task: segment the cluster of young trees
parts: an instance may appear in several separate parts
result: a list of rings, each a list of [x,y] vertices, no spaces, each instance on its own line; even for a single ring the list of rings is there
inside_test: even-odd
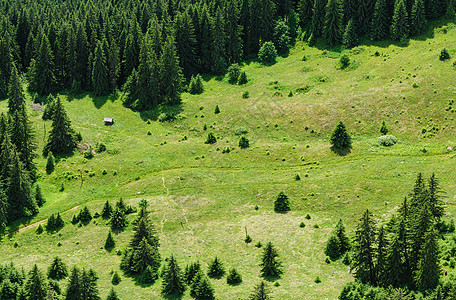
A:
[[[371,214],[367,209],[356,228],[353,249],[352,267],[356,277],[360,282],[382,287],[406,287],[423,291],[436,288],[439,281],[440,272],[439,259],[439,248],[438,244],[439,234],[436,227],[444,213],[441,191],[437,179],[433,173],[426,184],[421,173],[417,177],[413,190],[410,195],[410,201],[404,200],[396,215],[392,217],[386,225],[378,227]]]

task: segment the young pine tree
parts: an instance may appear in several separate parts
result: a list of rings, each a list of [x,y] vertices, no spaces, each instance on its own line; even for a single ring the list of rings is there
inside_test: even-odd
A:
[[[344,47],[349,48],[356,46],[358,43],[358,38],[355,26],[355,23],[353,18],[351,18],[346,25],[342,40]]]
[[[102,42],[99,41],[96,46],[91,77],[92,81],[92,85],[96,96],[103,96],[109,94],[110,90],[109,89],[109,84],[108,69],[106,63],[106,56],[103,47]]]
[[[340,244],[340,250],[341,254],[343,254],[351,249],[350,240],[346,234],[345,230],[345,226],[343,224],[342,219],[340,219],[337,224],[334,230],[334,234],[338,237]]]
[[[163,278],[162,289],[162,294],[166,296],[175,295],[180,296],[184,293],[185,289],[185,284],[180,268],[177,263],[173,255],[171,255],[163,271],[162,278]]]
[[[278,255],[277,251],[271,242],[268,242],[267,246],[264,249],[264,251],[262,257],[260,266],[262,267],[261,270],[261,275],[266,278],[275,278],[280,277],[280,276],[283,272],[281,268],[281,263],[277,260]]]
[[[262,281],[256,286],[255,286],[253,291],[249,298],[249,300],[268,300],[273,299],[269,296],[269,292],[268,290],[265,282],[263,281]]]
[[[331,136],[331,143],[333,148],[337,150],[339,150],[350,149],[352,145],[351,144],[351,138],[347,131],[345,126],[342,121],[340,121],[333,132]]]
[[[235,268],[231,268],[227,277],[227,284],[232,285],[237,285],[241,283],[242,281],[242,277]]]
[[[102,216],[103,219],[110,219],[113,210],[111,205],[110,204],[108,200],[107,200],[104,205],[101,216]]]
[[[207,273],[210,278],[214,278],[219,279],[224,276],[225,272],[225,270],[223,264],[218,258],[219,257],[215,257],[215,258],[210,264],[208,268],[208,272]]]
[[[120,300],[120,299],[114,289],[112,288],[106,299],[107,300]]]
[[[38,207],[42,207],[46,201],[45,200],[42,194],[40,186],[37,183],[35,191],[35,201]]]
[[[121,209],[117,207],[111,214],[110,221],[111,229],[114,231],[120,231],[124,229],[127,225],[128,222],[127,221],[124,210]]]
[[[105,243],[104,248],[109,251],[113,249],[115,246],[115,242],[113,237],[112,236],[111,229],[108,233],[108,235],[105,241]]]
[[[340,240],[339,239],[336,234],[331,234],[331,235],[326,244],[325,250],[325,254],[332,260],[335,260],[340,257],[342,253],[341,252]]]
[[[215,299],[214,292],[214,290],[209,281],[206,277],[203,277],[198,283],[195,288],[194,293],[195,293],[195,297],[194,298],[198,300],[211,300]]]
[[[49,266],[47,275],[48,279],[60,280],[66,278],[68,275],[68,271],[66,266],[63,262],[61,258],[57,257],[55,257],[51,265]]]
[[[280,192],[274,202],[274,211],[278,213],[286,213],[291,210],[289,199],[287,195],[286,195],[282,192]]]
[[[27,299],[34,300],[42,300],[46,299],[46,284],[44,279],[41,273],[36,264],[35,264],[33,268],[29,273],[29,277],[26,283],[25,288]]]
[[[52,129],[47,142],[43,150],[43,154],[47,154],[51,151],[55,154],[65,154],[71,152],[76,146],[75,132],[71,127],[71,123],[61,102],[60,98],[57,98],[54,110],[52,121]]]
[[[383,120],[382,125],[380,129],[380,133],[384,135],[386,135],[388,132],[389,131],[386,125],[385,120],[384,122]]]

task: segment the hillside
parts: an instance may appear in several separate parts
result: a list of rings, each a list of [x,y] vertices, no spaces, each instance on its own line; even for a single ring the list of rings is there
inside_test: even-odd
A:
[[[98,273],[101,296],[105,298],[111,287],[111,270],[119,270],[120,256],[102,249],[109,227],[99,218],[87,226],[77,227],[70,223],[72,217],[86,204],[93,213],[100,212],[106,199],[113,204],[122,197],[127,204],[137,206],[140,199],[147,199],[160,238],[162,258],[174,254],[182,268],[188,263],[199,259],[205,269],[210,260],[217,255],[228,269],[235,266],[243,277],[243,283],[235,287],[227,286],[225,279],[211,281],[218,299],[242,299],[260,279],[258,264],[262,250],[254,246],[259,240],[264,245],[271,240],[277,248],[285,270],[278,287],[269,285],[275,299],[335,299],[344,283],[354,279],[340,260],[326,265],[323,249],[330,232],[339,218],[343,219],[350,234],[365,208],[373,211],[375,217],[389,216],[411,190],[417,173],[422,172],[427,177],[434,171],[444,192],[448,218],[454,218],[456,190],[454,163],[456,141],[453,102],[456,96],[455,69],[454,65],[456,29],[453,23],[434,24],[432,33],[410,41],[408,45],[369,42],[351,50],[326,50],[318,44],[314,47],[298,42],[287,58],[279,58],[276,64],[266,67],[254,61],[241,66],[250,81],[244,86],[230,85],[226,78],[204,77],[205,92],[200,95],[183,94],[180,107],[166,107],[141,113],[122,107],[122,92],[109,97],[94,97],[89,94],[76,95],[60,94],[75,130],[82,134],[84,144],[95,148],[97,143],[104,143],[108,150],[87,160],[78,150],[68,157],[60,157],[53,174],[45,173],[46,160],[40,155],[37,159],[40,186],[47,201],[37,216],[23,224],[18,222],[7,228],[9,235],[0,237],[0,251],[3,263],[10,261],[29,270],[35,263],[44,271],[57,254],[70,266],[91,267]],[[132,279],[122,275],[122,282],[115,288],[121,299],[148,299],[160,297],[160,282],[144,287],[136,285]],[[329,136],[339,121],[343,121],[352,135],[353,149],[347,156],[340,156],[330,151]],[[35,235],[36,224],[59,210],[67,224],[59,233]],[[28,94],[29,110],[33,123],[40,153],[43,146],[44,132],[49,132],[51,121],[42,122],[40,107],[32,104]],[[273,201],[281,190],[291,198],[292,210],[287,214],[273,213]],[[391,147],[380,146],[377,141],[382,120],[386,122],[390,133],[398,138],[398,143]],[[115,236],[116,249],[124,249],[129,242],[134,215],[129,215],[130,224],[125,231]],[[240,131],[248,131],[249,149],[239,149],[238,144]],[[337,67],[341,54],[350,56],[351,64],[345,71]],[[159,122],[157,117],[163,112],[176,114],[176,120]],[[203,144],[209,132],[213,132],[219,141],[212,145]],[[438,57],[443,48],[448,49],[452,58],[442,62]],[[114,125],[104,126],[103,117],[113,117]],[[253,240],[249,245],[244,243],[246,227]],[[0,111],[7,111],[7,101],[2,101]],[[249,98],[242,98],[243,91],[249,91]],[[213,113],[216,105],[220,107],[220,114]],[[321,278],[321,283],[313,283],[316,276]],[[228,153],[221,153],[227,147],[232,150]],[[303,220],[306,228],[298,227]],[[298,173],[302,180],[293,179]],[[303,217],[310,213],[310,221]],[[187,290],[184,299],[190,298]],[[446,34],[441,26],[447,26]]]

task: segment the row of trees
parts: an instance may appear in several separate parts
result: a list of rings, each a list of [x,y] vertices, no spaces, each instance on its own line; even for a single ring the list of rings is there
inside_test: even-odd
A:
[[[441,200],[442,194],[437,180],[434,174],[428,180],[427,185],[420,172],[417,177],[414,188],[410,195],[410,201],[404,200],[396,215],[392,217],[386,225],[378,227],[371,214],[367,209],[357,227],[354,239],[352,265],[356,278],[362,282],[375,286],[388,287],[406,287],[423,291],[435,288],[439,281],[440,272],[439,259],[439,248],[438,244],[439,236],[436,227],[444,213],[443,205]]]

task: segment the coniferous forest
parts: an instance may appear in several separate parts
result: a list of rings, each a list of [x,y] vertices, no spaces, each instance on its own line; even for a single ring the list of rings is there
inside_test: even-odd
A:
[[[93,0],[0,0],[0,254],[0,300],[89,299],[323,299],[330,295],[341,300],[370,299],[456,299],[456,237],[454,222],[454,121],[456,0]]]

